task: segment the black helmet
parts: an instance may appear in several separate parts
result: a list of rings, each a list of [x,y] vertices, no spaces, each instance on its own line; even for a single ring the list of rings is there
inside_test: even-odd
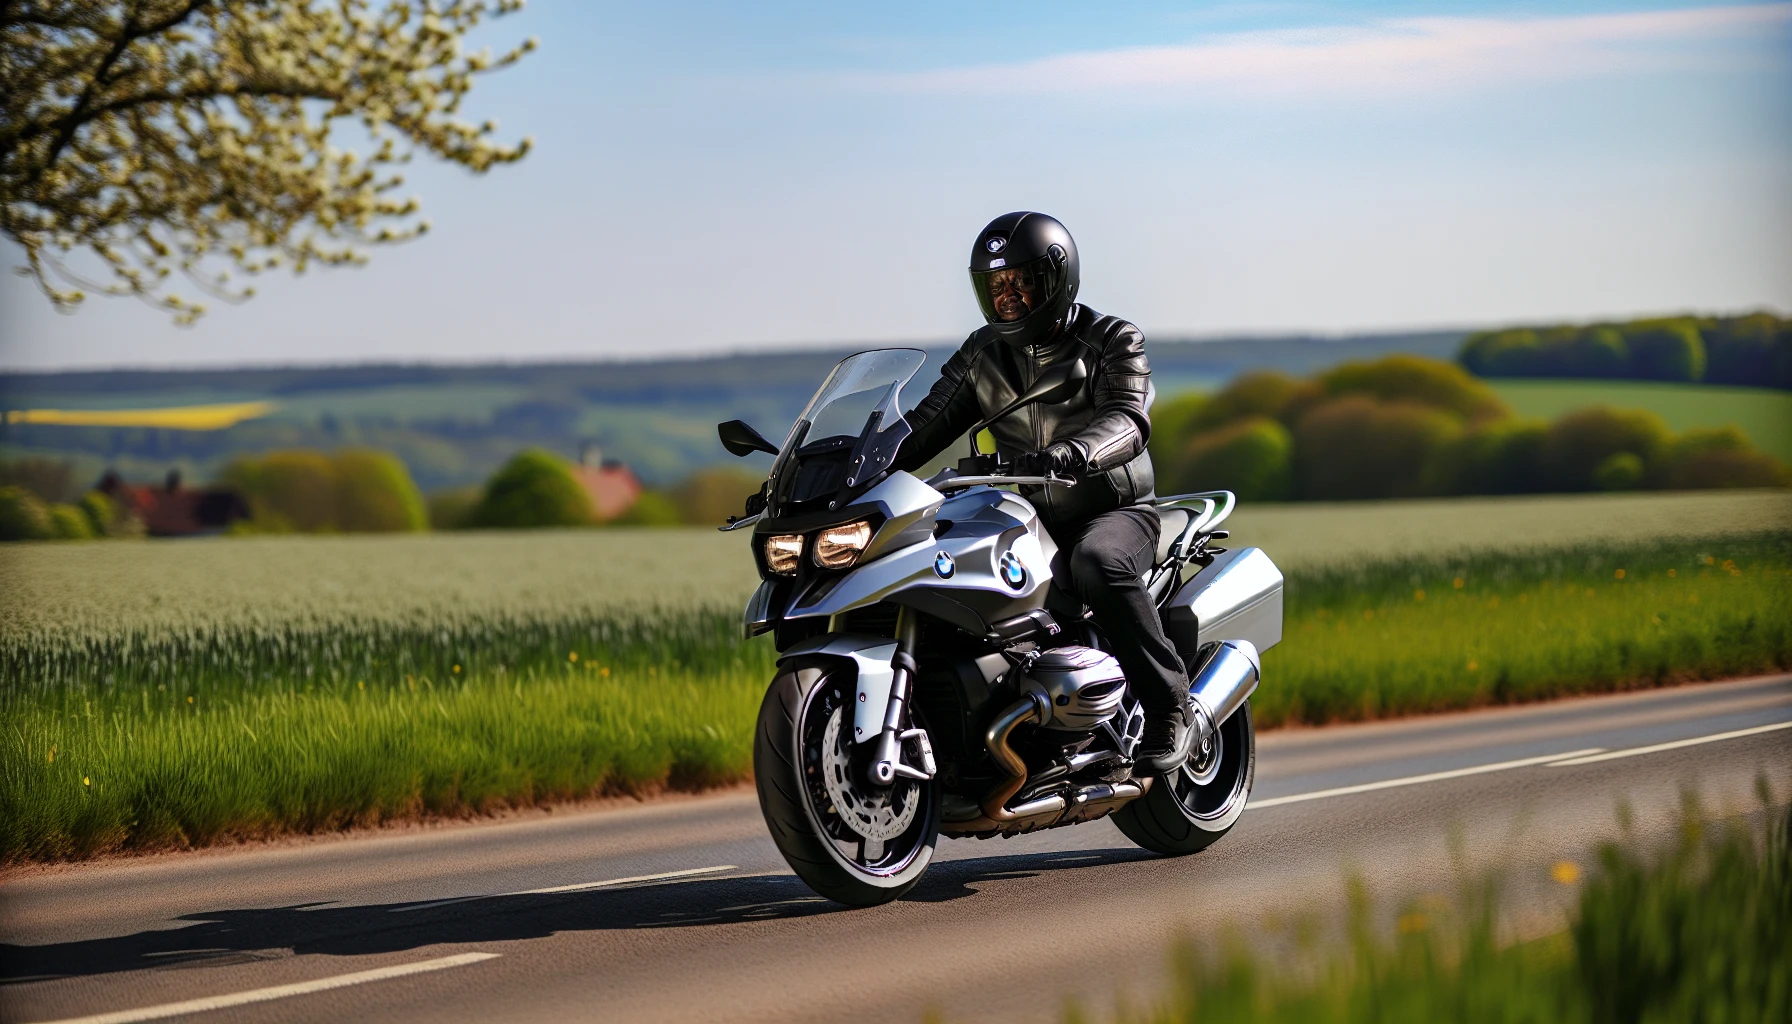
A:
[[[1075,242],[1063,224],[1048,215],[1017,211],[994,219],[978,236],[972,252],[969,270],[977,298],[987,323],[998,336],[1013,345],[1027,345],[1046,337],[1065,319],[1080,284],[1079,262]]]

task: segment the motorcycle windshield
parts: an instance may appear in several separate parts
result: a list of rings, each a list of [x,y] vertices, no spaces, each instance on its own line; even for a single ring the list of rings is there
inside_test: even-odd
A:
[[[925,363],[925,354],[918,349],[894,348],[856,353],[835,366],[792,427],[773,466],[770,514],[811,510],[819,502],[824,508],[841,505],[887,471],[910,428],[901,411],[901,389]]]

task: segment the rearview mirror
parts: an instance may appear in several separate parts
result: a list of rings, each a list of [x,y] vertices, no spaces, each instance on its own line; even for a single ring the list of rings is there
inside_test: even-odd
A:
[[[718,424],[718,435],[723,446],[728,452],[738,457],[744,457],[755,452],[763,452],[774,455],[778,454],[778,449],[744,421],[738,419]]]
[[[977,436],[981,431],[1023,406],[1037,402],[1056,403],[1072,398],[1081,390],[1088,377],[1087,365],[1080,358],[1068,363],[1062,363],[1046,369],[1030,388],[998,412],[973,427],[970,433],[973,457],[980,454]]]
[[[1087,368],[1083,360],[1079,358],[1067,364],[1059,364],[1046,370],[1019,400],[1017,406],[1036,402],[1051,403],[1061,402],[1076,396],[1088,378]]]

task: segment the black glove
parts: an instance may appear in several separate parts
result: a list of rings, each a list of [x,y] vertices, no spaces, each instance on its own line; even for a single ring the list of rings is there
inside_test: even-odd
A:
[[[1018,476],[1043,476],[1054,475],[1075,477],[1084,469],[1084,458],[1079,447],[1069,442],[1059,442],[1040,452],[1029,453],[1018,456],[1013,463],[1012,474]]]

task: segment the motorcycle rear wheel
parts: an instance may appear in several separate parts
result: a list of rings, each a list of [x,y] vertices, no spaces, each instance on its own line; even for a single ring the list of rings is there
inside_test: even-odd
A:
[[[1231,830],[1246,806],[1254,781],[1255,755],[1254,729],[1248,701],[1220,726],[1213,751],[1196,751],[1187,764],[1155,781],[1149,792],[1116,811],[1112,820],[1124,835],[1143,848],[1171,857],[1192,854],[1211,846]]]
[[[840,732],[851,729],[855,676],[835,660],[787,664],[772,681],[758,716],[754,749],[755,780],[762,812],[775,843],[794,872],[819,895],[852,906],[877,906],[899,898],[917,883],[932,859],[939,831],[941,804],[937,781],[898,780],[893,787],[874,788],[847,762],[853,746]]]

